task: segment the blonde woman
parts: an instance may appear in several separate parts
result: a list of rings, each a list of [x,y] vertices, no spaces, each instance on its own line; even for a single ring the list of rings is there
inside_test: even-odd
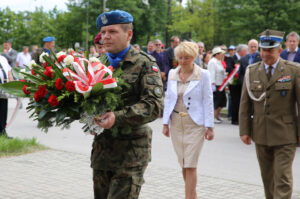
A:
[[[197,179],[197,168],[198,158],[205,139],[212,140],[214,137],[213,127],[214,123],[213,96],[209,72],[201,68],[197,65],[194,62],[198,54],[198,45],[192,42],[181,42],[175,49],[175,55],[180,65],[176,69],[172,69],[169,73],[168,84],[165,99],[165,104],[163,118],[163,134],[168,137],[171,135],[173,146],[178,158],[178,162],[182,168],[183,177],[185,182],[185,199],[196,199],[197,197],[196,191]]]

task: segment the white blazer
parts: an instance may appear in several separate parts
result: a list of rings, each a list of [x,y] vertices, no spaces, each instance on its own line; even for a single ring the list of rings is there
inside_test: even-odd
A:
[[[187,109],[188,113],[194,122],[199,125],[203,125],[205,127],[214,127],[214,117],[213,98],[213,94],[211,86],[210,73],[206,70],[203,69],[196,65],[194,65],[194,69],[193,73],[200,77],[195,80],[191,80],[183,96],[183,100],[184,104]],[[180,65],[176,69],[172,69],[169,73],[168,84],[165,98],[164,103],[163,124],[168,124],[172,113],[176,104],[178,96],[177,91],[177,80],[174,78],[180,69]]]

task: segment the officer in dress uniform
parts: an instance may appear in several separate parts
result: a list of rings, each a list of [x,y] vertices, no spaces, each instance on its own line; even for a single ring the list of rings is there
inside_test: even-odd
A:
[[[39,59],[40,55],[44,52],[47,53],[53,58],[51,54],[50,55],[50,50],[54,50],[55,44],[55,37],[50,36],[46,36],[48,37],[43,38],[44,45],[43,47],[38,49],[33,55],[32,59],[39,65],[43,65],[42,64]]]
[[[267,199],[290,199],[292,195],[293,180],[292,175],[292,164],[295,156],[296,146],[300,141],[300,131],[299,127],[300,121],[299,115],[300,111],[300,69],[298,64],[284,60],[280,58],[281,48],[281,44],[284,33],[279,31],[267,30],[260,34],[261,61],[251,65],[246,70],[241,99],[239,115],[241,140],[247,145],[251,144],[251,138],[255,143],[257,156],[260,167],[262,179],[264,185],[265,195]]]
[[[151,148],[152,130],[147,124],[160,116],[163,108],[163,88],[159,69],[155,61],[155,59],[142,51],[138,51],[130,45],[130,41],[133,35],[132,27],[133,17],[125,11],[115,10],[116,11],[107,12],[100,14],[97,19],[96,24],[102,35],[102,39],[110,64],[116,69],[122,68],[123,73],[121,78],[130,85],[124,88],[122,98],[124,105],[113,112],[108,112],[101,116],[95,118],[96,123],[105,129],[103,133],[95,136],[91,156],[91,166],[93,169],[94,193],[95,198],[100,199],[133,199],[138,198],[142,185],[144,181],[143,176],[148,163],[151,158]],[[119,129],[116,137],[112,135],[112,127]]]

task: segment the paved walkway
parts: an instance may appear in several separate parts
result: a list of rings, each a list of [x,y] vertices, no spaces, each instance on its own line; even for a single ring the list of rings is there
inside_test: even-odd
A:
[[[20,156],[4,158],[0,158],[0,199],[83,199],[89,199],[93,198],[92,181],[92,171],[89,166],[90,162],[89,155],[55,150],[47,150]],[[146,171],[145,178],[146,182],[143,187],[140,196],[141,199],[180,199],[184,198],[184,184],[179,170],[173,168],[159,167],[151,163]],[[218,178],[198,174],[198,187],[197,185],[198,198],[205,199],[264,199],[262,186]],[[300,193],[294,193],[293,199],[300,199]]]

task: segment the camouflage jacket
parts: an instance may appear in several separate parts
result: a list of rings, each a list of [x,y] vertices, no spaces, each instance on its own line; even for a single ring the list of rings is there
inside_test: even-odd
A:
[[[102,134],[95,136],[91,158],[91,166],[93,169],[110,170],[118,168],[142,166],[147,164],[151,159],[151,149],[152,131],[146,123],[149,123],[157,118],[162,114],[163,106],[163,90],[160,72],[154,58],[143,52],[138,52],[132,47],[131,47],[122,61],[118,64],[117,68],[121,67],[123,73],[121,78],[131,86],[123,89],[123,93],[122,98],[125,106],[114,112],[116,119],[115,123],[118,127],[118,136],[114,138],[109,130],[105,130]]]
[[[32,60],[34,60],[38,65],[42,66],[44,65],[40,62],[39,58],[42,53],[45,52],[43,48],[41,48],[37,49],[37,50],[32,56]],[[50,55],[51,59],[55,59],[54,58],[52,54]]]

